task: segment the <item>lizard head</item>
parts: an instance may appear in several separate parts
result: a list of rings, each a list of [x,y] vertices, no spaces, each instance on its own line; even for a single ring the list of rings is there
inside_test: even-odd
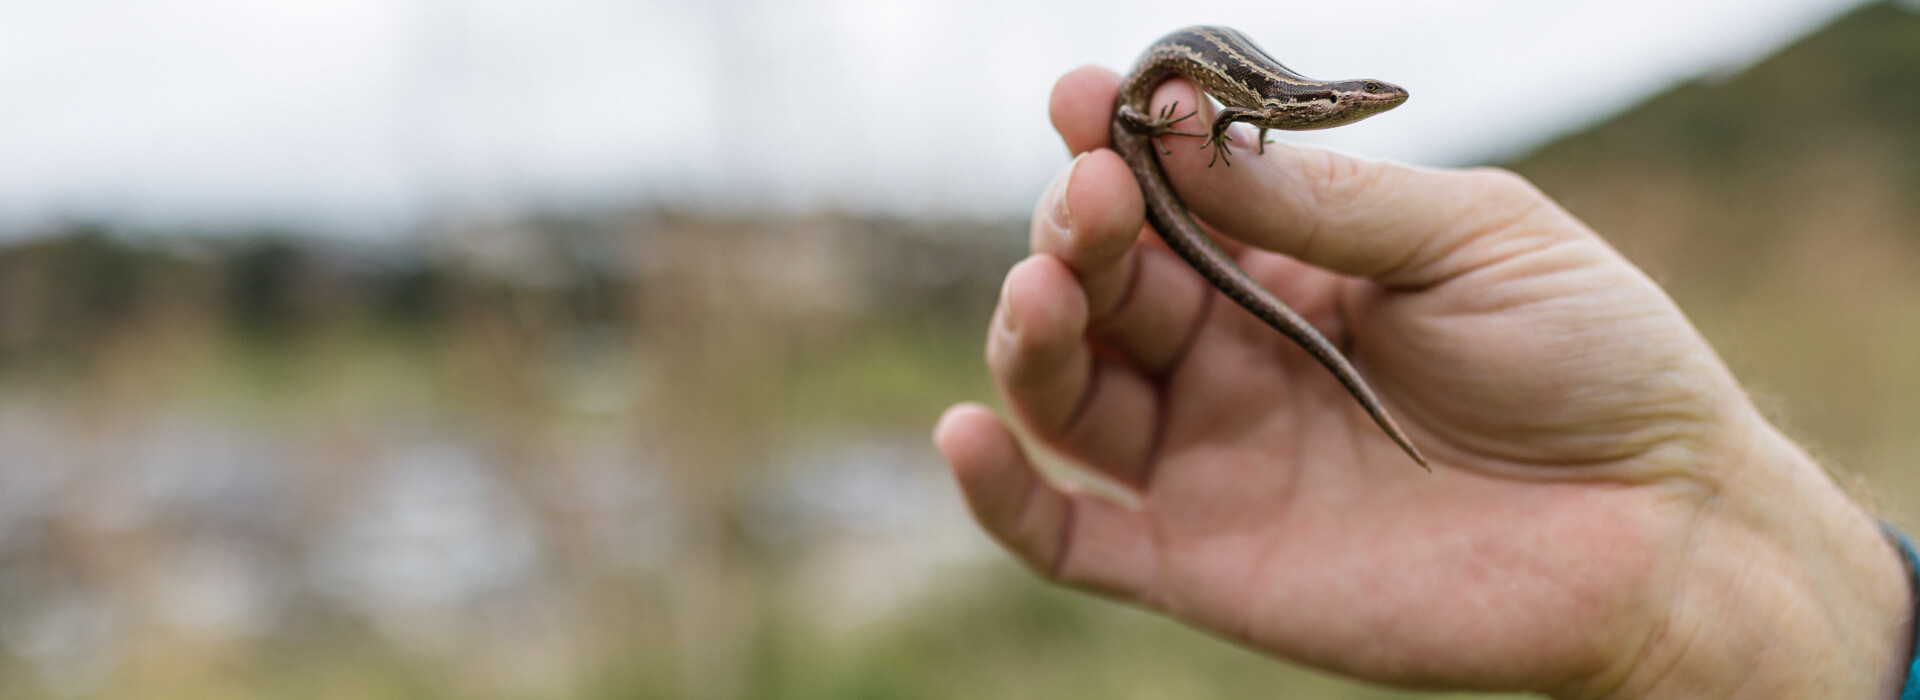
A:
[[[1270,116],[1265,119],[1249,120],[1254,124],[1271,128],[1291,130],[1309,130],[1329,128],[1352,123],[1398,106],[1408,100],[1408,92],[1399,86],[1377,80],[1360,79],[1323,83],[1311,92],[1293,96],[1289,99],[1271,101],[1263,106]]]

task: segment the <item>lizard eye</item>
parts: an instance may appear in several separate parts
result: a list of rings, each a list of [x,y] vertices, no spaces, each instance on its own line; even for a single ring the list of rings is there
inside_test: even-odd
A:
[[[1381,84],[1371,81],[1369,81],[1364,84],[1364,89],[1369,92],[1379,92],[1382,88]]]

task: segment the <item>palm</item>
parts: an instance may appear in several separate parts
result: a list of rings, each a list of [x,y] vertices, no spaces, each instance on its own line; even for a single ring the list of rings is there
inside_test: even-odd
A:
[[[1321,327],[1347,328],[1369,376],[1437,461],[1435,475],[1423,474],[1365,417],[1324,370],[1278,335],[1232,306],[1218,306],[1166,380],[1161,443],[1142,496],[1154,554],[1140,560],[1154,570],[1123,576],[1153,583],[1135,594],[1144,602],[1290,657],[1381,680],[1460,684],[1459,669],[1503,668],[1511,677],[1471,679],[1494,688],[1533,685],[1566,677],[1607,650],[1609,625],[1627,621],[1663,552],[1653,551],[1654,531],[1681,526],[1687,507],[1662,507],[1643,423],[1684,408],[1657,387],[1604,386],[1602,377],[1641,377],[1681,359],[1639,348],[1703,348],[1677,317],[1655,313],[1665,300],[1598,246],[1591,269],[1549,277],[1501,276],[1505,290],[1462,285],[1413,296],[1369,296],[1367,283],[1354,282],[1262,253],[1247,266]],[[1585,295],[1587,283],[1641,289],[1643,296],[1609,294],[1624,322],[1592,329],[1593,311],[1547,302]],[[1421,327],[1441,335],[1418,339],[1418,350],[1371,339],[1404,338]],[[1600,349],[1609,337],[1638,339],[1607,352],[1568,352],[1568,347]],[[1681,333],[1680,343],[1646,343],[1657,333]],[[1572,355],[1604,366],[1554,366]],[[1473,308],[1472,299],[1503,298],[1495,308]],[[1342,301],[1355,315],[1339,323]],[[1461,646],[1463,636],[1487,643]]]

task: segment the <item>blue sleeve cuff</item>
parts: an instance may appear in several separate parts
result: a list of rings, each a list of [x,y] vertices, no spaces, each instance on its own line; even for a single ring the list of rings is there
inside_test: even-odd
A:
[[[1920,553],[1916,552],[1915,546],[1911,539],[1891,525],[1883,522],[1881,528],[1888,538],[1894,543],[1901,553],[1909,585],[1910,599],[1914,601],[1915,616],[1920,616]],[[1910,653],[1915,657],[1908,662],[1908,671],[1900,696],[1901,700],[1920,700],[1920,623],[1915,623],[1914,628],[1916,636]]]

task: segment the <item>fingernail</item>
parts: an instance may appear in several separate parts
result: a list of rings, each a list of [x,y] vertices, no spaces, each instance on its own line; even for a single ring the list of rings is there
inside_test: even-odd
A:
[[[1044,229],[1062,246],[1053,250],[1064,250],[1072,235],[1073,227],[1073,218],[1067,199],[1067,193],[1073,176],[1085,155],[1075,157],[1067,169],[1052,182],[1043,198],[1037,214],[1044,223]],[[1036,246],[1036,250],[1043,248]]]
[[[1009,348],[1017,346],[1018,331],[1010,304],[1011,295],[1010,291],[1013,274],[1010,270],[1001,287],[995,326],[996,339]]]

